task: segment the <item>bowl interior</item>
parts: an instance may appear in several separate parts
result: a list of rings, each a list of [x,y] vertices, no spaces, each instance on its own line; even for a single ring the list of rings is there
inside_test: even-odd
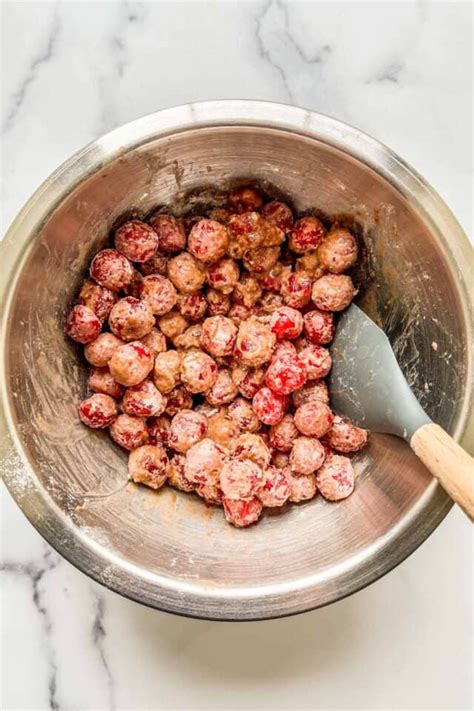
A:
[[[370,276],[359,301],[388,332],[407,377],[427,412],[450,432],[456,426],[466,389],[467,343],[458,287],[435,232],[405,196],[365,164],[326,143],[288,131],[260,127],[230,126],[193,129],[146,141],[85,178],[51,214],[26,253],[11,299],[6,337],[9,344],[6,372],[11,418],[18,442],[41,484],[87,547],[100,552],[104,566],[108,561],[128,571],[130,589],[121,591],[143,600],[137,590],[147,587],[146,602],[164,608],[217,617],[260,617],[280,614],[280,592],[286,593],[286,614],[333,600],[344,594],[344,580],[358,575],[364,559],[378,566],[375,550],[400,544],[408,521],[414,521],[420,501],[434,483],[403,442],[389,436],[372,434],[368,448],[353,460],[358,477],[355,494],[339,506],[317,499],[275,515],[266,515],[260,525],[243,531],[227,526],[219,509],[207,508],[194,497],[167,488],[158,493],[127,483],[126,455],[104,433],[94,433],[79,424],[75,408],[85,392],[86,369],[78,349],[63,335],[64,318],[74,301],[92,255],[107,241],[110,228],[127,214],[145,215],[158,205],[187,203],[185,196],[193,190],[195,203],[217,199],[212,187],[224,187],[246,178],[261,183],[271,194],[288,196],[298,212],[315,206],[327,216],[349,216],[365,245]],[[235,613],[235,600],[243,600],[240,614]],[[311,587],[311,601],[304,593]],[[104,568],[100,577],[107,582]]]

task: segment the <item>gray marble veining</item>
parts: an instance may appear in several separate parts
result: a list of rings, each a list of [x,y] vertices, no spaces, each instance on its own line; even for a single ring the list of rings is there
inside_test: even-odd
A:
[[[5,79],[2,83],[2,233],[33,190],[66,157],[92,139],[122,123],[165,106],[214,98],[255,98],[294,103],[335,116],[375,135],[413,163],[438,189],[469,232],[472,218],[470,145],[472,119],[470,54],[472,9],[468,3],[407,2],[396,3],[324,2],[80,2],[4,3],[1,47]],[[372,709],[470,708],[470,636],[466,623],[472,602],[471,553],[467,521],[454,510],[428,542],[398,570],[354,597],[304,617],[256,624],[231,625],[178,619],[142,608],[101,588],[73,569],[43,542],[2,489],[2,708],[35,710],[182,709],[293,709],[346,707]]]

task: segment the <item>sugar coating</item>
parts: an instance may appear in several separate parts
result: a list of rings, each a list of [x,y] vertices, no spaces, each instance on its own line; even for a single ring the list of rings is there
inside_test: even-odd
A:
[[[172,417],[182,410],[188,409],[192,409],[193,405],[193,398],[191,394],[183,384],[179,384],[175,387],[167,395],[167,400],[165,410],[166,413]]]
[[[246,399],[242,397],[238,397],[229,404],[228,410],[228,414],[237,424],[242,431],[253,433],[257,432],[261,428],[261,423],[253,409],[251,403]]]
[[[237,259],[241,259],[249,252],[261,247],[270,247],[280,245],[285,239],[284,233],[275,224],[268,221],[255,211],[251,211],[236,215],[231,215],[227,224],[231,237],[229,247],[229,252],[230,256]]]
[[[185,249],[186,243],[186,235],[182,221],[170,215],[164,214],[157,214],[150,220],[150,224],[158,236],[158,247],[160,251],[168,254],[172,254],[180,252]]]
[[[240,270],[237,262],[230,258],[224,258],[219,260],[218,260],[209,265],[207,275],[207,282],[212,288],[225,294],[229,294],[232,292],[239,280]]]
[[[334,336],[335,331],[335,327],[332,313],[321,311],[317,309],[313,309],[305,314],[303,318],[303,322],[304,332],[309,341],[318,345],[325,345],[331,342]]]
[[[107,395],[115,399],[119,399],[125,391],[124,386],[117,382],[107,367],[94,367],[90,370],[87,382],[89,389],[96,393],[99,393]]]
[[[284,303],[288,306],[296,309],[300,309],[304,307],[310,302],[311,296],[312,279],[306,272],[292,272],[282,279],[281,292]]]
[[[325,459],[326,454],[323,446],[318,439],[310,437],[300,436],[294,440],[289,462],[291,471],[296,474],[306,475],[313,473],[321,467]]]
[[[236,304],[232,304],[228,312],[228,317],[232,319],[237,326],[238,326],[244,321],[248,319],[254,313],[254,309],[248,309],[242,305]]]
[[[152,328],[150,332],[140,339],[139,340],[156,355],[165,351],[167,347],[166,343],[166,339],[163,333],[156,328]]]
[[[275,425],[284,417],[287,401],[286,397],[276,393],[266,386],[258,390],[253,398],[252,403],[253,408],[262,423],[266,425]]]
[[[229,253],[232,258],[237,259],[241,259],[249,251],[257,248],[263,245],[265,238],[264,220],[258,212],[254,211],[248,211],[241,214],[231,215],[227,225],[229,229],[230,233]]]
[[[168,458],[163,447],[159,445],[144,445],[138,447],[131,452],[129,456],[128,467],[130,479],[136,483],[143,484],[155,490],[161,488],[164,484],[167,478],[167,472]]]
[[[205,438],[191,447],[187,452],[185,466],[185,475],[188,480],[195,484],[208,486],[217,484],[226,458],[226,450],[209,438]]]
[[[209,288],[206,295],[206,299],[208,304],[208,312],[210,316],[225,315],[230,311],[231,305],[231,300],[229,295],[217,289]]]
[[[306,253],[296,259],[295,270],[297,272],[303,271],[310,276],[313,280],[318,278],[324,274],[327,270],[321,265],[318,255],[318,251],[314,250]]]
[[[116,336],[124,341],[135,341],[149,333],[155,324],[155,320],[152,312],[148,304],[144,301],[129,296],[119,300],[113,307],[110,313],[108,321],[111,330]]]
[[[217,406],[212,405],[206,401],[204,401],[198,404],[197,404],[194,410],[204,415],[208,418],[210,418],[215,415],[223,409]]]
[[[233,525],[239,528],[247,527],[258,521],[262,513],[263,506],[260,500],[256,497],[248,501],[235,500],[223,497],[223,501],[224,511],[226,520]]]
[[[117,415],[118,410],[115,400],[111,397],[105,394],[94,394],[79,404],[79,416],[82,422],[89,427],[96,429],[103,429],[111,425]]]
[[[202,323],[195,323],[190,326],[182,333],[176,336],[171,340],[177,350],[188,350],[192,349],[199,350],[201,346]]]
[[[293,356],[297,356],[297,350],[293,342],[286,340],[278,341],[273,351],[273,359],[277,358],[285,354],[289,354]]]
[[[267,323],[271,328],[271,317],[275,311],[282,307],[283,303],[283,300],[280,294],[276,294],[268,290],[263,292],[258,304],[253,309],[253,313],[260,318],[261,321]]]
[[[96,339],[101,331],[102,325],[100,320],[94,312],[89,307],[79,304],[73,307],[69,314],[66,325],[66,331],[68,336],[72,339],[82,344],[86,344],[90,343]]]
[[[276,340],[275,334],[273,334],[268,326],[260,322],[255,318],[251,318],[240,324],[235,342],[234,355],[240,360],[242,364],[254,368],[264,364],[270,360]]]
[[[293,403],[296,408],[305,403],[315,400],[325,403],[327,406],[329,403],[329,391],[325,382],[320,380],[308,382],[301,388],[292,394],[292,399]]]
[[[186,410],[182,409],[173,417],[168,438],[168,445],[176,451],[183,453],[189,449],[205,436],[207,429],[207,418],[203,415],[192,410]]]
[[[201,351],[197,351],[192,350],[184,353],[181,364],[181,379],[191,393],[199,393],[204,392],[212,388],[216,381],[218,372],[218,367],[214,360],[207,354]]]
[[[194,256],[187,252],[182,252],[168,261],[167,266],[167,271],[168,277],[175,287],[183,294],[191,294],[196,292],[202,287],[206,280],[206,269],[202,263],[196,260]]]
[[[157,417],[152,417],[147,420],[147,428],[149,436],[148,440],[150,444],[160,444],[168,448],[169,433],[171,426],[171,419],[167,414],[163,414]]]
[[[316,496],[317,492],[316,478],[314,474],[302,475],[298,475],[290,471],[288,474],[290,493],[289,500],[294,503],[298,503],[310,500]]]
[[[279,260],[281,251],[279,246],[274,246],[272,247],[261,247],[257,249],[248,251],[243,257],[243,264],[248,271],[256,275],[265,274],[277,264]]]
[[[269,466],[271,458],[271,452],[261,436],[257,434],[247,432],[240,435],[231,445],[231,452],[235,458],[243,460],[251,460],[263,470]]]
[[[293,446],[294,442],[298,438],[299,433],[294,423],[294,416],[286,413],[280,422],[270,428],[269,439],[270,445],[275,449],[281,452],[290,452]]]
[[[247,272],[242,274],[232,293],[232,302],[246,307],[247,308],[252,308],[260,298],[262,295],[262,288],[257,278],[253,275]]]
[[[302,387],[305,382],[307,377],[306,366],[304,361],[300,357],[289,352],[287,352],[273,358],[267,370],[265,378],[266,385],[274,392],[280,395],[287,395]]]
[[[316,478],[318,489],[325,498],[330,501],[337,501],[348,497],[354,489],[355,476],[350,459],[347,457],[335,454],[329,454],[326,459],[323,465],[317,472]]]
[[[341,417],[336,415],[334,419],[331,427],[325,436],[325,441],[330,447],[339,452],[348,453],[357,451],[364,447],[367,442],[367,431],[354,425],[348,418]]]
[[[107,319],[114,304],[117,299],[116,294],[112,291],[89,280],[86,280],[79,294],[79,304],[86,306],[94,312],[101,322]]]
[[[104,249],[96,254],[91,263],[90,270],[90,275],[92,279],[102,286],[114,292],[120,291],[132,282],[134,274],[133,265],[125,256],[115,249]]]
[[[301,254],[315,249],[326,234],[326,229],[319,219],[313,216],[307,216],[296,221],[290,233],[289,240],[289,246],[292,251]]]
[[[133,220],[126,223],[115,232],[115,248],[132,262],[145,262],[153,257],[158,248],[158,236],[151,226],[139,220]]]
[[[251,368],[234,363],[232,367],[232,378],[242,396],[248,399],[252,399],[256,393],[264,383],[265,375],[265,370],[262,368]]]
[[[356,294],[357,290],[349,276],[342,274],[327,274],[316,280],[313,285],[312,290],[312,299],[317,308],[322,310],[339,312],[348,307]]]
[[[163,315],[169,312],[175,305],[178,299],[178,295],[174,286],[168,278],[160,274],[150,274],[141,280],[139,288],[140,298],[147,303],[152,313],[157,316]]]
[[[282,306],[274,311],[270,320],[270,326],[272,331],[280,341],[288,339],[291,340],[299,337],[303,329],[303,315],[297,310],[288,306]]]
[[[302,434],[319,438],[326,434],[330,428],[333,422],[334,416],[327,404],[317,400],[312,400],[299,406],[295,411],[294,420],[296,426]]]
[[[292,271],[291,266],[278,262],[268,273],[260,276],[259,280],[262,288],[276,293],[280,293],[282,285]]]
[[[136,385],[147,377],[153,368],[154,358],[154,353],[139,341],[134,341],[120,346],[114,353],[108,364],[110,372],[115,380],[122,385],[129,386]]]
[[[263,246],[268,247],[272,247],[282,245],[285,241],[285,233],[273,222],[263,219],[263,234],[264,232]]]
[[[210,263],[219,259],[225,255],[229,244],[229,236],[226,227],[217,221],[207,218],[203,218],[194,225],[191,230],[188,239],[188,249],[196,258],[205,263]]]
[[[206,399],[212,406],[219,406],[233,402],[238,394],[238,390],[232,379],[230,371],[228,368],[220,368],[218,371],[217,378],[211,389],[205,392]]]
[[[293,226],[294,222],[293,214],[290,207],[285,203],[278,201],[273,201],[266,204],[263,209],[262,212],[263,217],[269,222],[274,224],[286,234],[290,232]]]
[[[179,490],[189,493],[195,490],[196,486],[185,477],[185,467],[186,457],[182,454],[175,454],[169,461],[166,467],[166,473],[168,484]]]
[[[263,476],[263,483],[258,492],[258,497],[264,507],[281,507],[286,503],[290,495],[290,487],[289,478],[284,469],[272,465],[265,470]]]
[[[220,484],[225,499],[234,499],[242,501],[248,501],[252,500],[260,488],[263,482],[263,471],[256,463],[248,459],[230,459],[224,463],[220,472]]]
[[[161,332],[170,340],[174,340],[185,332],[189,324],[188,322],[178,311],[172,310],[157,319],[157,323]]]
[[[182,296],[179,301],[178,308],[181,315],[186,319],[192,321],[200,321],[205,315],[208,305],[206,298],[199,290],[197,293]]]
[[[86,360],[92,365],[98,367],[105,367],[119,346],[123,345],[123,341],[107,331],[99,334],[95,340],[86,345],[84,352]]]
[[[332,229],[319,245],[317,251],[318,256],[321,266],[331,273],[338,274],[348,270],[356,263],[358,256],[357,242],[352,234],[347,228],[337,227]]]
[[[205,319],[202,325],[201,340],[201,344],[204,349],[214,357],[218,357],[227,356],[232,354],[237,335],[237,328],[232,320],[224,316],[214,316]]]
[[[208,504],[223,505],[227,521],[242,528],[258,520],[264,507],[281,507],[288,501],[307,501],[317,493],[316,474],[320,477],[322,494],[333,501],[349,494],[353,487],[353,472],[349,460],[337,453],[355,452],[366,444],[367,432],[330,411],[328,387],[324,381],[331,368],[330,344],[335,333],[334,313],[348,307],[357,290],[346,272],[358,259],[357,241],[350,230],[335,222],[329,230],[314,214],[295,220],[290,205],[278,200],[268,201],[254,186],[239,186],[226,197],[217,194],[215,208],[200,207],[200,215],[193,203],[183,218],[158,212],[146,221],[131,219],[114,233],[115,249],[103,249],[92,259],[90,273],[66,322],[66,333],[84,346],[85,358],[92,366],[87,383],[93,394],[79,405],[79,418],[92,428],[109,428],[112,439],[130,452],[130,478],[157,489],[166,481],[181,491],[194,492]]]
[[[164,395],[171,392],[180,380],[182,356],[177,351],[169,350],[158,354],[155,359],[153,377],[155,385]]]
[[[332,364],[332,359],[329,350],[321,346],[314,344],[310,344],[299,351],[298,356],[300,361],[305,369],[307,377],[310,380],[318,379],[326,377],[330,372]]]
[[[120,414],[110,426],[109,431],[113,440],[122,447],[128,450],[132,450],[147,443],[148,437],[148,430],[146,424],[145,419],[125,414]]]
[[[145,380],[137,385],[127,388],[122,400],[122,410],[127,414],[142,417],[158,416],[164,412],[166,404],[166,400],[150,380]]]
[[[218,444],[226,448],[230,448],[232,444],[241,433],[240,429],[236,421],[229,416],[227,409],[221,408],[218,412],[210,416],[209,415],[208,424],[207,436]]]

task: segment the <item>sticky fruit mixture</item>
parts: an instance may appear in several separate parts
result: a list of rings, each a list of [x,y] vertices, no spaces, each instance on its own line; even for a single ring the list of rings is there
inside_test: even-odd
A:
[[[129,478],[156,491],[166,484],[202,498],[204,504],[222,507],[226,521],[239,528],[258,522],[264,508],[277,508],[311,499],[319,493],[329,502],[344,499],[354,491],[354,472],[349,455],[365,446],[368,432],[332,413],[326,379],[331,367],[330,345],[335,333],[337,314],[349,306],[357,291],[348,272],[358,261],[358,243],[350,230],[337,222],[329,226],[312,214],[296,219],[289,204],[269,199],[250,185],[231,190],[224,205],[200,215],[177,216],[160,212],[146,221],[131,219],[114,232],[112,245],[98,252],[91,261],[89,275],[66,321],[66,335],[83,346],[89,369],[88,387],[92,392],[79,404],[78,415],[84,426],[107,430],[114,442],[129,452]]]

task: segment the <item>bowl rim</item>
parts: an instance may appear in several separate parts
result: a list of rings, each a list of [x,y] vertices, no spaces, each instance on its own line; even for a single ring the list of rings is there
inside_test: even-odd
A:
[[[357,562],[359,567],[341,565],[338,584],[324,587],[324,574],[309,577],[293,589],[286,583],[239,589],[208,589],[153,574],[124,562],[79,529],[54,501],[38,480],[23,451],[12,420],[5,381],[6,332],[9,310],[23,262],[40,229],[70,192],[92,174],[125,153],[155,139],[180,132],[210,127],[241,126],[271,128],[318,140],[344,152],[371,168],[408,199],[436,234],[444,258],[457,278],[468,338],[472,344],[472,326],[470,316],[470,285],[474,280],[474,266],[471,262],[471,245],[461,226],[442,199],[423,177],[388,147],[361,131],[331,117],[302,108],[265,101],[226,100],[195,103],[160,110],[119,127],[90,143],[61,164],[35,191],[14,220],[0,245],[0,254],[4,267],[0,276],[0,387],[3,403],[0,413],[0,454],[5,484],[19,507],[48,543],[77,568],[108,588],[138,602],[175,614],[212,620],[264,620],[298,614],[335,602],[367,586],[397,566],[422,543],[445,517],[453,504],[434,479],[411,510]],[[466,447],[474,432],[472,390],[468,391],[452,435]],[[472,355],[468,353],[467,383],[472,382]]]

